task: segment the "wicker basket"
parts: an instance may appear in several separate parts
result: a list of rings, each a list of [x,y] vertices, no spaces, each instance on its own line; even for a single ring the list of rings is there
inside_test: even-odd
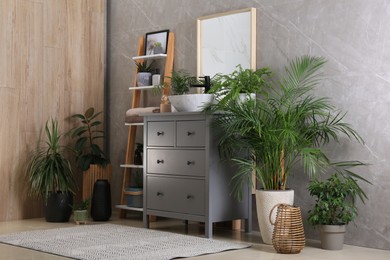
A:
[[[272,243],[275,249],[278,253],[289,254],[295,254],[300,252],[304,248],[305,244],[305,237],[300,208],[285,204],[276,204],[270,212],[269,219],[271,223],[274,227],[272,239]],[[277,206],[277,214],[275,222],[273,224],[271,217],[273,211]]]

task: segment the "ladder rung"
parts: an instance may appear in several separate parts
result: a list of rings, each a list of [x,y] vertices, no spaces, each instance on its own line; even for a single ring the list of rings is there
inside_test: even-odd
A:
[[[143,168],[143,165],[139,165],[129,164],[121,164],[120,167],[125,168]]]
[[[150,86],[141,86],[133,87],[129,87],[129,90],[143,90],[152,89],[156,86],[152,85]]]
[[[155,54],[151,55],[145,55],[132,57],[133,60],[144,59],[142,60],[153,59],[162,59],[167,57],[167,54]]]
[[[117,205],[114,207],[121,209],[127,210],[138,211],[142,212],[143,210],[143,208],[130,207],[126,205]]]
[[[125,123],[125,126],[142,126],[145,124],[143,123]]]

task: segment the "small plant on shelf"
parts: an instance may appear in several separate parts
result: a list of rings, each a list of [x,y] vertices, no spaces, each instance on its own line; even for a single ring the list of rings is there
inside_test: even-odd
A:
[[[135,61],[135,63],[137,67],[137,72],[139,73],[146,72],[151,73],[152,71],[152,67],[154,63],[154,61],[152,61],[149,65],[147,61]]]
[[[212,86],[209,92],[215,95],[215,98],[218,102],[218,108],[220,109],[221,106],[229,106],[231,101],[236,101],[242,94],[246,95],[257,94],[266,94],[265,90],[269,89],[269,83],[271,72],[268,68],[261,68],[256,70],[248,69],[243,69],[239,64],[234,71],[229,75],[218,74],[214,76],[212,82]]]

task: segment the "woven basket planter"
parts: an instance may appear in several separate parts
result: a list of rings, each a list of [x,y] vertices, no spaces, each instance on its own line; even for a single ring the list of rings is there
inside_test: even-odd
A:
[[[279,204],[274,206],[274,207],[271,211],[269,220],[274,227],[272,239],[272,243],[275,249],[278,253],[289,254],[294,254],[299,253],[304,248],[305,244],[305,238],[303,225],[302,220],[301,212],[300,208],[285,204]],[[272,222],[271,215],[273,211],[277,206],[277,214],[276,219],[274,223]]]

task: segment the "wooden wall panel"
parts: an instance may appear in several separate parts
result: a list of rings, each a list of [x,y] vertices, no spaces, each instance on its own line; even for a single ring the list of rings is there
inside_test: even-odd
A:
[[[89,106],[93,106],[98,110],[104,110],[104,46],[105,41],[104,28],[104,0],[76,1],[72,0],[0,0],[0,55],[0,132],[0,205],[0,221],[36,217],[42,215],[41,202],[27,196],[24,169],[29,154],[36,146],[46,120],[50,117],[57,117],[62,132],[69,130],[72,125],[69,118],[72,114],[82,112]],[[80,180],[81,173],[76,171],[79,175],[76,179]],[[64,143],[68,144],[70,140],[66,139]]]
[[[66,34],[65,36],[66,18],[66,1],[62,0],[45,0],[44,5],[44,46],[47,47],[60,48],[64,48],[65,44]]]
[[[0,88],[5,87],[9,88],[14,86],[12,81],[11,70],[11,66],[12,58],[11,60],[12,48],[12,44],[13,24],[15,13],[15,0],[0,0],[0,22],[2,26],[0,26],[0,58],[1,56],[0,63]]]

